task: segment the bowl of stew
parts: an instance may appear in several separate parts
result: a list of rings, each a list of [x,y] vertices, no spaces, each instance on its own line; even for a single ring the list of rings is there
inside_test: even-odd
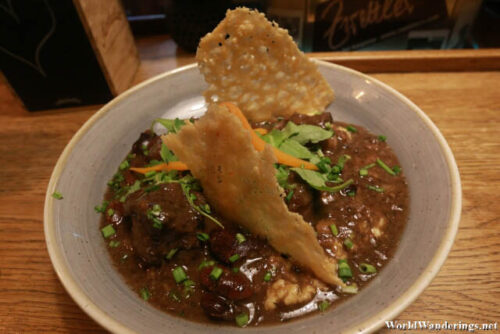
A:
[[[147,333],[152,332],[200,333],[211,332],[231,333],[237,330],[248,332],[371,332],[381,327],[385,321],[395,317],[419,295],[437,274],[451,247],[458,227],[461,205],[460,178],[451,150],[435,125],[416,105],[390,87],[370,77],[343,67],[319,61],[318,68],[336,93],[336,99],[323,114],[312,116],[297,115],[251,125],[264,133],[284,131],[288,123],[315,126],[335,134],[313,144],[336,168],[340,168],[338,184],[352,179],[335,194],[311,189],[303,176],[289,170],[284,177],[284,199],[290,211],[298,213],[314,226],[320,244],[325,250],[332,249],[342,255],[343,279],[350,288],[344,291],[326,287],[305,270],[244,229],[214,212],[199,186],[185,172],[138,175],[129,169],[156,165],[171,154],[163,149],[160,135],[166,128],[157,119],[167,119],[171,131],[184,122],[195,122],[207,110],[201,92],[207,87],[194,64],[155,77],[127,91],[99,110],[75,135],[62,154],[54,170],[47,190],[44,225],[48,250],[55,269],[62,283],[78,305],[102,326],[113,332]],[[217,228],[215,221],[224,225],[224,229]]]

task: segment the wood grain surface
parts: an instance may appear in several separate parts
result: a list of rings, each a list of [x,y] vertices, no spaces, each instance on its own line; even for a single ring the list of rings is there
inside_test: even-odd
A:
[[[483,49],[479,50],[465,49],[460,50],[418,50],[384,51],[348,52],[321,52],[311,53],[310,56],[316,58],[335,63],[358,70],[365,73],[392,73],[415,72],[446,72],[455,71],[459,72],[468,71],[496,71],[500,70],[500,49]]]
[[[134,40],[127,18],[121,3],[119,0],[109,0],[105,1],[97,0],[72,0],[77,9],[92,46],[98,59],[109,86],[113,94],[117,95],[123,92],[130,87],[140,63],[138,52]]]
[[[498,190],[500,186],[500,72],[483,72],[376,73],[372,76],[390,85],[414,101],[439,127],[452,148],[458,163],[463,185],[463,209],[459,232],[449,257],[437,277],[418,299],[396,318],[400,320],[418,320],[481,323],[500,321],[500,208]],[[43,207],[45,191],[53,168],[60,153],[76,131],[98,108],[29,113],[25,110],[4,83],[0,82],[0,327],[0,333],[98,333],[105,332],[72,301],[58,280],[48,257],[43,234]],[[139,82],[152,75],[194,61],[188,56],[175,51],[170,55],[155,57],[155,52],[143,54],[143,64],[135,81]]]

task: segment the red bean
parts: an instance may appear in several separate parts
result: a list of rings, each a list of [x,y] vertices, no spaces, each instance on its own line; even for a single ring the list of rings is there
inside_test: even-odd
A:
[[[217,280],[209,276],[215,266],[211,266],[202,269],[200,273],[200,282],[203,287],[210,291],[215,292],[231,300],[241,300],[250,297],[254,291],[251,282],[246,277],[246,276],[239,272],[235,273],[227,269],[220,266],[216,266],[224,270],[222,274]]]
[[[225,320],[230,320],[234,318],[233,313],[233,308],[229,301],[224,298],[223,297],[210,292],[207,292],[202,295],[200,302],[200,304],[204,311],[207,315],[213,318]]]

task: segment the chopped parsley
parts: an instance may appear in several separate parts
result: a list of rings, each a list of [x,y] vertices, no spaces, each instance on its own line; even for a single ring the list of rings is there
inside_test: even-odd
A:
[[[140,294],[142,298],[142,299],[146,301],[150,299],[151,295],[151,294],[148,289],[149,288],[144,287],[140,290]]]
[[[58,191],[54,191],[51,196],[55,199],[59,200],[63,199],[63,195],[59,192]]]
[[[358,132],[358,131],[355,127],[351,125],[347,125],[346,128],[349,132],[354,133]]]

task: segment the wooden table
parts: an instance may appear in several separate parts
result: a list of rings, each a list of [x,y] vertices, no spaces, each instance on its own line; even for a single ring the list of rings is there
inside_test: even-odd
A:
[[[460,229],[450,255],[437,277],[421,296],[396,319],[403,320],[426,320],[436,322],[495,322],[500,320],[500,198],[498,194],[500,183],[500,50],[476,52],[467,51],[354,53],[320,54],[316,56],[370,72],[373,76],[400,91],[425,111],[441,130],[454,152],[461,174],[463,190],[463,208]],[[104,332],[102,328],[81,311],[64,290],[52,268],[45,245],[43,230],[43,208],[45,191],[52,170],[60,153],[76,131],[98,108],[88,107],[78,109],[30,113],[26,111],[11,93],[5,83],[0,84],[0,333],[37,332],[51,333]],[[145,40],[139,44],[142,55],[142,66],[136,77],[136,83],[156,74],[193,61],[192,56],[183,53],[168,41]]]

